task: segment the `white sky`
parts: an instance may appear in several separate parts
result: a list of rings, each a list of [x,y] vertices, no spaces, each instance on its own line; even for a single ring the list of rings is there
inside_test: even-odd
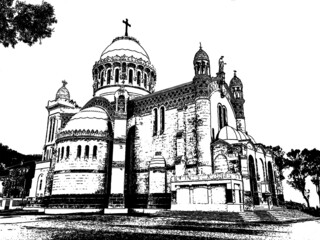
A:
[[[281,145],[287,152],[292,148],[319,148],[320,120],[318,94],[319,90],[320,40],[319,28],[320,18],[318,1],[272,0],[261,1],[257,0],[175,1],[86,1],[61,1],[46,0],[54,6],[58,22],[52,37],[30,47],[20,42],[14,49],[0,46],[0,142],[22,153],[29,154],[41,153],[44,142],[47,117],[46,105],[48,100],[53,100],[62,80],[66,78],[72,99],[82,106],[92,97],[92,66],[105,48],[115,37],[124,35],[124,25],[121,21],[128,17],[130,25],[129,35],[137,38],[148,53],[152,63],[158,69],[156,91],[193,80],[193,58],[199,47],[199,41],[210,57],[212,74],[218,71],[218,58],[223,54],[227,64],[225,68],[227,83],[233,77],[233,70],[237,70],[237,74],[244,84],[245,114],[248,132],[259,142],[269,145]],[[31,3],[41,3],[43,0],[26,0]]]

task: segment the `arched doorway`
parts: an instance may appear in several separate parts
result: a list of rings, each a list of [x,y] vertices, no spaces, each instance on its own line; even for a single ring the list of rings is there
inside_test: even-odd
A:
[[[255,169],[255,166],[253,157],[250,154],[249,159],[249,165],[250,183],[250,187],[253,199],[253,204],[255,205],[259,205],[260,203],[258,194],[257,181]]]
[[[269,183],[269,188],[271,193],[272,201],[274,205],[277,205],[276,194],[275,190],[275,186],[273,170],[271,162],[268,162],[268,167]]]

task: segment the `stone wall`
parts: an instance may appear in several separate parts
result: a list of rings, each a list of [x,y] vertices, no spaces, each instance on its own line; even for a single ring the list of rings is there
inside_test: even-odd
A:
[[[108,154],[107,142],[91,140],[91,141],[80,140],[78,141],[70,141],[57,144],[57,148],[60,148],[60,157],[62,147],[64,147],[64,157],[55,163],[53,180],[52,195],[69,194],[100,194],[105,193],[106,183],[106,179],[105,179]],[[77,158],[77,149],[78,145],[81,145],[81,157]],[[89,158],[85,157],[85,146],[89,145]],[[97,145],[97,157],[93,159],[93,147]],[[66,158],[66,147],[70,146],[70,153],[69,158]]]

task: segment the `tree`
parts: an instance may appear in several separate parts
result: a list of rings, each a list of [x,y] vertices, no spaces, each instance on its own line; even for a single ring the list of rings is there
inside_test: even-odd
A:
[[[316,191],[318,195],[319,199],[319,204],[320,202],[320,151],[316,149],[312,149],[314,150],[310,150],[308,155],[307,157],[307,161],[309,165],[309,173],[312,178],[311,177],[311,181],[316,187]]]
[[[275,163],[278,168],[280,175],[280,179],[281,181],[285,179],[284,175],[283,174],[283,170],[289,167],[289,163],[287,158],[285,158],[285,153],[281,147],[279,146],[274,146],[276,147],[271,147],[274,154]]]
[[[14,48],[16,44],[20,41],[26,43],[30,46],[39,41],[44,38],[51,37],[51,35],[54,30],[51,26],[55,23],[57,23],[54,12],[54,8],[50,4],[46,2],[42,2],[42,4],[28,4],[23,2],[11,0],[0,0],[0,42],[4,47],[8,47],[10,45]]]
[[[308,193],[306,189],[306,179],[310,174],[310,166],[308,162],[309,150],[305,149],[303,151],[297,150],[299,149],[294,150],[292,149],[287,155],[289,159],[288,164],[291,168],[292,169],[290,174],[289,174],[287,182],[291,186],[302,193],[303,197],[307,203],[308,209],[310,206],[309,201],[309,197]]]

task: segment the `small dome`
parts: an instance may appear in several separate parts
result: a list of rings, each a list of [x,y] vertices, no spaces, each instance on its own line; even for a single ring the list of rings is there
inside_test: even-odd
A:
[[[219,130],[218,138],[224,140],[237,140],[241,139],[241,138],[237,130],[232,127],[228,126],[223,127],[220,131]]]
[[[127,36],[122,36],[124,37],[119,37],[115,38],[109,46],[103,51],[101,55],[101,59],[108,57],[121,56],[125,56],[130,57],[132,56],[137,59],[143,59],[144,61],[151,62],[147,53],[137,40],[135,38]]]
[[[108,129],[107,124],[108,117],[106,112],[103,110],[97,107],[91,107],[82,110],[78,113],[73,116],[67,124],[63,131],[72,130],[92,130],[105,131]]]
[[[57,92],[56,95],[56,100],[61,99],[71,100],[70,99],[70,94],[68,90],[65,86],[67,83],[66,81],[62,81],[63,85]]]
[[[198,62],[204,60],[209,62],[209,57],[207,53],[203,50],[202,49],[201,45],[200,48],[196,54],[195,55],[193,63],[196,64],[196,62]]]
[[[240,79],[237,77],[236,72],[235,70],[234,72],[234,76],[231,80],[230,83],[230,87],[241,87],[242,89],[243,85]]]

